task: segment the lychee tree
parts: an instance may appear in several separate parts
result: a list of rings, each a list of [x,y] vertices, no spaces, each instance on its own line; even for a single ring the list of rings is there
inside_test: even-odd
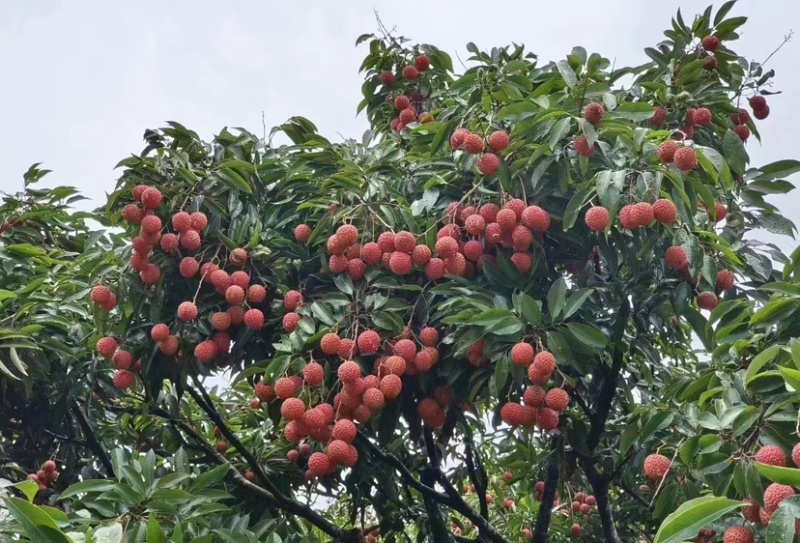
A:
[[[760,492],[762,476],[786,483],[769,468],[778,452],[740,463],[763,445],[790,448],[798,439],[787,430],[799,399],[783,390],[797,371],[786,366],[793,348],[797,258],[744,236],[757,228],[790,235],[795,227],[763,198],[793,188],[784,178],[800,169],[796,160],[749,168],[746,143],[760,137],[755,121],[767,118],[772,73],[730,50],[745,17],[728,17],[732,1],[686,25],[679,14],[643,66],[616,69],[608,59],[577,46],[565,60],[545,64],[519,46],[481,50],[469,43],[470,67],[456,76],[450,56],[432,45],[412,46],[390,34],[361,36],[368,46],[360,105],[371,125],[362,142],[331,143],[306,119],[294,117],[262,139],[242,129],[222,131],[209,144],[179,123],[145,133],[147,149],[120,162],[121,179],[98,218],[123,233],[107,239],[102,263],[76,267],[90,278],[84,286],[95,326],[75,343],[96,353],[59,398],[102,413],[77,431],[107,476],[125,486],[158,488],[152,471],[175,469],[174,480],[200,478],[192,463],[212,472],[234,506],[216,509],[217,521],[187,519],[149,495],[93,512],[105,524],[123,516],[130,540],[149,540],[151,531],[212,542],[217,524],[254,541],[267,533],[287,541],[484,541],[638,540],[677,541],[743,522],[722,518],[749,497],[770,510]],[[107,486],[79,483],[61,496],[89,505]],[[81,231],[83,256],[96,255],[99,236]],[[31,480],[55,483],[55,497],[67,486],[43,467]],[[114,444],[150,452],[137,459]],[[185,488],[171,498],[188,500],[196,488]]]

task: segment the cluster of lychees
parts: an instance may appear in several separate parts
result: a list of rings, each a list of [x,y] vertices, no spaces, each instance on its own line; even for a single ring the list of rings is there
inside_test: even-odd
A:
[[[668,267],[684,274],[684,278],[688,281],[692,282],[692,278],[689,272],[689,260],[688,253],[684,247],[680,246],[670,246],[665,253],[665,261]],[[719,298],[715,292],[707,291],[698,293],[696,300],[698,305],[701,309],[712,310],[719,304]],[[726,269],[718,271],[715,284],[718,291],[732,289],[735,282],[735,276],[733,272]],[[695,282],[695,284],[699,283],[699,276]]]
[[[249,328],[257,330],[263,327],[265,319],[262,309],[253,306],[263,304],[268,296],[264,285],[252,284],[249,274],[242,269],[248,261],[248,253],[240,247],[231,251],[226,261],[200,263],[197,257],[186,253],[196,253],[202,244],[202,232],[208,225],[208,217],[202,212],[178,211],[171,216],[171,233],[154,211],[162,204],[163,196],[157,188],[138,185],[131,191],[135,202],[123,206],[122,215],[128,224],[139,225],[139,234],[132,239],[131,268],[138,271],[141,279],[146,284],[154,284],[161,278],[162,269],[150,259],[157,246],[166,253],[181,259],[177,268],[181,276],[189,280],[200,275],[200,286],[212,287],[224,297],[229,307],[224,311],[213,312],[208,316],[211,327],[215,332],[211,337],[194,345],[194,355],[201,363],[209,363],[229,351],[231,342],[229,328],[243,323]],[[116,370],[113,380],[115,386],[120,389],[132,388],[135,374],[128,370],[137,369],[130,351],[120,348],[116,338],[108,336],[100,339],[97,344],[98,353],[111,360]],[[171,356],[178,354],[180,343],[178,336],[172,333],[169,323],[157,323],[151,330],[151,337],[158,345],[162,353]],[[106,284],[92,288],[91,297],[93,302],[104,310],[111,310],[116,306],[117,298]],[[177,308],[178,325],[194,322],[200,317],[198,308],[194,301],[184,301]],[[219,266],[224,263],[238,269],[230,273]]]
[[[510,426],[515,428],[520,426],[529,427],[537,426],[546,431],[554,430],[559,425],[559,413],[565,411],[569,405],[570,401],[569,393],[564,388],[552,388],[546,391],[542,386],[548,382],[556,370],[556,360],[553,354],[547,351],[543,351],[536,353],[534,348],[530,343],[521,342],[514,345],[511,351],[511,358],[514,364],[527,368],[527,374],[529,379],[533,384],[526,389],[523,395],[523,403],[509,402],[502,406],[500,414],[503,421]]]
[[[476,155],[480,154],[477,163],[478,171],[483,175],[492,175],[497,172],[500,166],[500,160],[496,154],[506,149],[510,143],[510,137],[505,131],[499,130],[492,132],[485,141],[483,136],[480,135],[463,128],[459,128],[452,133],[450,140],[451,147],[454,152],[462,150],[469,154]],[[487,145],[494,152],[484,152]]]
[[[431,112],[418,112],[425,98],[418,89],[414,89],[409,96],[402,94],[396,95],[393,99],[394,108],[399,112],[397,118],[393,119],[390,125],[391,129],[397,132],[401,132],[412,122],[427,123],[434,121]],[[430,58],[425,53],[415,57],[414,62],[404,67],[401,72],[402,78],[409,82],[416,82],[422,74],[430,68]],[[393,87],[397,81],[395,74],[390,71],[383,71],[380,75],[380,82],[387,87]],[[388,95],[387,99],[392,101],[392,96]]]
[[[59,474],[56,463],[52,460],[48,460],[42,464],[40,470],[35,473],[28,474],[27,479],[38,484],[39,488],[39,491],[44,491],[58,479]]]

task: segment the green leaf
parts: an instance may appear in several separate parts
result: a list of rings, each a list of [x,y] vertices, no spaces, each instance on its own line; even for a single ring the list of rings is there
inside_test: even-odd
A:
[[[792,496],[783,500],[780,506],[771,516],[765,534],[765,543],[792,543],[794,540],[796,519],[800,517],[800,497],[796,496]]]
[[[113,489],[115,485],[113,481],[98,479],[92,479],[79,482],[72,485],[63,492],[60,496],[63,499],[84,493],[90,493],[94,492],[98,493],[107,491]]]
[[[558,69],[562,77],[569,88],[574,88],[577,84],[578,80],[576,74],[569,64],[568,60],[559,60],[557,64]]]
[[[552,322],[554,322],[562,310],[564,305],[567,286],[565,278],[562,276],[552,284],[548,292],[547,296],[548,312]]]
[[[744,173],[748,159],[742,140],[738,137],[734,131],[729,129],[723,137],[722,146],[722,152],[732,171],[739,175]]]
[[[24,500],[16,498],[5,498],[4,501],[9,511],[21,525],[26,534],[32,542],[41,543],[70,543],[70,539],[62,532],[52,518],[36,506]]]
[[[530,296],[524,293],[520,295],[520,305],[522,316],[527,323],[535,327],[542,327],[544,323],[542,314],[540,304]]]
[[[596,177],[596,189],[601,205],[609,210],[615,207],[620,200],[620,196],[624,188],[624,181],[627,172],[623,170],[613,171],[606,170],[598,173]]]
[[[800,371],[782,366],[778,366],[778,370],[788,386],[795,392],[800,392]]]
[[[776,466],[775,466],[753,462],[753,465],[761,475],[772,482],[796,487],[800,486],[800,469]]]
[[[162,529],[155,515],[151,514],[148,521],[147,526],[147,543],[167,543]]]
[[[352,295],[354,291],[353,290],[353,285],[352,280],[349,275],[345,274],[338,274],[334,279],[334,283],[339,290],[344,293],[348,295]]]
[[[115,523],[110,526],[98,528],[95,533],[95,543],[123,543],[123,528],[121,524]]]
[[[652,105],[642,102],[623,102],[610,114],[616,117],[636,121],[641,121],[646,120],[652,117],[655,111]]]
[[[774,345],[769,347],[754,357],[749,366],[745,375],[745,384],[749,384],[752,380],[766,364],[770,363],[778,354],[783,348],[779,345]]]
[[[565,320],[571,316],[580,309],[580,308],[588,298],[595,290],[591,288],[582,288],[571,294],[565,305],[563,313],[562,320]]]
[[[558,121],[550,132],[549,145],[551,150],[555,150],[558,143],[561,139],[569,133],[572,119],[568,117]]]
[[[774,162],[758,168],[758,171],[762,173],[755,178],[756,181],[768,181],[786,177],[798,172],[800,172],[800,161],[791,159]]]
[[[759,410],[753,406],[746,406],[744,410],[736,416],[733,422],[733,430],[735,436],[740,436],[747,432],[758,419],[760,415]]]
[[[510,368],[510,359],[504,356],[497,360],[495,364],[495,370],[494,374],[495,388],[498,397],[502,396],[502,391],[505,386],[509,376]]]
[[[581,209],[591,197],[594,191],[591,187],[589,187],[575,193],[570,200],[565,208],[562,227],[564,231],[568,231],[575,223]]]
[[[575,338],[581,342],[592,347],[601,348],[605,347],[608,343],[608,339],[602,331],[592,325],[577,323],[568,323],[566,326]]]
[[[742,506],[742,501],[710,496],[706,496],[687,501],[683,504],[673,513],[668,516],[661,525],[652,543],[679,543],[696,536],[700,530],[730,512]]]
[[[32,481],[27,480],[11,485],[21,491],[26,497],[28,501],[32,503],[35,497],[39,490],[38,484]]]

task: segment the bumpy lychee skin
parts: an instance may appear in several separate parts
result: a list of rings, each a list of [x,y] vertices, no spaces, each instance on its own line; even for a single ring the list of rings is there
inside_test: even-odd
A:
[[[342,363],[337,371],[337,374],[340,380],[344,383],[353,383],[361,379],[361,368],[355,361],[347,361]]]
[[[399,95],[394,100],[394,106],[397,111],[402,111],[410,106],[410,100],[407,96]]]
[[[753,532],[748,528],[744,526],[730,526],[725,532],[723,538],[723,543],[753,543]]]
[[[209,363],[218,355],[218,349],[216,343],[211,340],[206,340],[196,345],[194,352],[195,357],[202,363]]]
[[[584,113],[585,120],[593,124],[599,123],[602,119],[605,113],[605,111],[602,105],[596,102],[592,102],[586,106]]]
[[[386,399],[393,399],[399,396],[402,390],[402,381],[399,375],[389,374],[380,379],[379,384],[380,391],[381,391]]]
[[[284,297],[284,307],[289,311],[294,311],[302,304],[303,300],[302,294],[298,291],[294,290],[289,290]]]
[[[470,154],[478,154],[482,152],[484,148],[484,141],[482,137],[478,134],[470,133],[465,138],[463,143],[463,147],[466,152]]]
[[[525,367],[529,366],[533,361],[535,354],[533,346],[528,343],[521,342],[514,345],[511,350],[511,357],[513,362],[517,365]]]
[[[799,443],[794,446],[792,450],[791,455],[792,460],[795,465],[795,466],[800,467],[800,443]]]
[[[437,240],[435,248],[437,255],[442,258],[449,258],[453,256],[458,252],[459,247],[457,241],[450,237],[443,237]]]
[[[508,147],[510,143],[510,137],[505,131],[499,130],[492,133],[488,138],[487,142],[490,148],[496,152],[500,152]]]
[[[712,292],[700,292],[697,297],[698,308],[711,311],[718,305],[719,301],[717,296]]]
[[[416,120],[417,113],[414,107],[408,107],[400,112],[399,119],[402,124],[405,125]]]
[[[785,453],[780,447],[772,445],[766,445],[757,452],[755,456],[755,461],[764,464],[784,467],[787,463],[787,459]]]
[[[416,69],[420,72],[424,72],[430,68],[430,60],[429,56],[425,54],[421,54],[414,59],[414,65]]]
[[[647,227],[654,221],[654,213],[651,204],[644,202],[640,202],[633,205],[631,209],[631,219],[640,227]]]
[[[537,385],[534,385],[527,388],[523,396],[523,400],[526,405],[531,407],[538,408],[544,406],[546,395],[545,389]]]
[[[769,106],[765,106],[762,108],[754,109],[753,114],[753,115],[756,119],[761,120],[765,119],[769,116],[770,110]]]
[[[795,491],[791,486],[775,483],[771,483],[764,492],[763,498],[764,502],[764,509],[769,513],[775,512],[783,500],[791,496],[795,495]]]
[[[133,363],[133,356],[130,352],[123,350],[117,350],[112,357],[112,363],[116,369],[130,369]]]
[[[199,270],[200,266],[196,259],[192,257],[186,257],[181,260],[179,267],[179,271],[182,277],[187,278],[193,277]]]
[[[496,173],[500,166],[499,158],[494,153],[484,153],[479,159],[477,163],[477,168],[482,175],[490,176]]]
[[[116,339],[109,337],[105,337],[98,340],[96,347],[99,353],[103,356],[107,358],[111,358],[114,354],[118,346]]]
[[[337,354],[341,345],[341,340],[338,334],[334,333],[328,333],[323,336],[320,342],[320,347],[323,352],[327,355],[333,355]]]
[[[134,374],[132,372],[125,370],[117,370],[114,374],[112,380],[114,387],[120,390],[126,390],[131,388],[134,386],[135,378]]]
[[[697,158],[696,151],[690,147],[681,147],[674,153],[674,162],[679,169],[685,172],[692,170],[697,164]]]
[[[439,340],[439,333],[435,328],[431,327],[425,327],[420,331],[419,335],[419,339],[422,344],[427,347],[434,347],[438,344]]]
[[[594,153],[594,146],[589,144],[584,134],[579,134],[574,142],[574,146],[575,150],[579,155],[587,157],[591,157]]]
[[[717,202],[714,207],[714,211],[708,210],[707,212],[709,219],[715,222],[719,222],[723,220],[727,217],[727,209],[723,203]]]
[[[123,207],[122,213],[123,219],[127,222],[133,224],[139,224],[144,216],[144,212],[138,205],[134,204],[129,204]]]
[[[170,333],[168,325],[160,323],[153,326],[151,330],[151,337],[154,341],[158,342],[166,340]]]
[[[557,412],[562,412],[566,410],[570,402],[569,394],[564,389],[556,388],[547,392],[545,400],[546,406]]]
[[[643,466],[644,474],[647,479],[655,481],[661,480],[669,471],[671,466],[671,460],[665,456],[658,454],[651,454],[645,458]]]
[[[178,308],[177,314],[179,319],[185,322],[192,321],[196,320],[198,316],[198,311],[197,307],[194,303],[186,301],[181,303]]]
[[[158,216],[154,215],[150,215],[144,217],[141,221],[140,225],[141,231],[144,235],[152,235],[156,234],[160,232],[162,228],[162,224],[161,220]]]
[[[539,410],[537,417],[537,425],[545,431],[550,431],[556,429],[559,424],[559,415],[555,410],[548,408],[543,408]]]
[[[412,260],[410,255],[396,250],[391,256],[389,260],[389,267],[391,271],[397,275],[401,275],[402,276],[411,273],[413,266]]]
[[[582,533],[582,528],[580,524],[575,523],[571,526],[570,530],[571,536],[574,538],[580,538]]]
[[[403,78],[409,81],[415,81],[419,77],[419,73],[418,69],[414,66],[409,65],[404,67],[402,71]]]
[[[727,290],[733,288],[735,281],[735,276],[733,272],[727,269],[723,269],[718,271],[716,279],[716,288],[720,290]]]
[[[665,108],[661,107],[656,107],[654,111],[653,117],[651,117],[650,121],[654,126],[658,126],[664,123],[667,116],[667,112]]]
[[[745,142],[750,138],[751,132],[748,126],[744,124],[738,124],[734,129],[734,131],[738,137],[739,136],[742,141]]]
[[[208,224],[208,219],[205,213],[198,211],[191,214],[191,228],[199,233],[205,229]]]
[[[754,499],[750,498],[744,498],[743,503],[742,512],[745,519],[751,522],[755,523],[759,523],[759,510],[760,508],[758,504]]]
[[[710,110],[706,108],[699,108],[695,110],[693,117],[694,124],[701,126],[706,126],[712,123],[713,118]]]
[[[179,234],[179,243],[181,247],[190,251],[194,251],[198,249],[201,245],[202,241],[200,235],[197,231],[193,230],[188,230]]]
[[[752,109],[756,110],[767,106],[766,97],[759,95],[755,95],[749,99],[749,104]]]
[[[674,203],[667,199],[662,198],[655,201],[652,206],[653,216],[656,221],[666,225],[671,225],[677,220],[677,209]]]
[[[287,333],[291,333],[295,331],[301,319],[302,319],[300,315],[294,312],[290,312],[283,316],[282,323],[283,328]]]
[[[103,305],[107,304],[110,299],[112,293],[108,287],[104,285],[99,285],[92,288],[90,296],[93,302],[97,305]]]
[[[503,405],[500,412],[501,420],[508,425],[513,427],[521,425],[523,417],[523,413],[522,406],[517,403],[510,402]]]
[[[657,150],[658,159],[662,163],[669,163],[673,162],[676,151],[677,151],[681,148],[679,143],[673,140],[666,140],[660,144]]]
[[[454,150],[461,149],[467,136],[471,133],[468,130],[461,128],[455,130],[451,136],[450,141],[451,148]]]
[[[711,52],[715,51],[720,45],[720,41],[718,37],[711,35],[703,38],[701,43],[703,47],[706,51]]]
[[[154,209],[158,207],[161,203],[163,198],[161,193],[158,189],[153,187],[149,187],[143,191],[142,196],[142,202],[146,208],[150,209]]]
[[[665,262],[669,268],[680,271],[681,270],[688,266],[688,254],[685,248],[678,246],[670,246],[665,253]]]
[[[535,205],[526,207],[522,212],[521,219],[523,224],[535,232],[540,233],[540,234],[546,232],[549,228],[551,221],[549,213],[540,207]]]
[[[172,233],[167,233],[162,236],[160,241],[160,245],[163,251],[170,253],[176,251],[178,247],[179,243],[179,239],[177,235]]]
[[[585,222],[591,231],[603,231],[607,228],[610,219],[608,210],[604,207],[600,206],[592,206],[587,212],[585,218]]]

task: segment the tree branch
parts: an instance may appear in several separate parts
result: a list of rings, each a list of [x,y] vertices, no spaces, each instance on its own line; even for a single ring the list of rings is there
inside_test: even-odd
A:
[[[614,522],[612,509],[609,500],[608,492],[609,482],[605,476],[598,472],[595,465],[587,461],[584,466],[584,470],[592,487],[593,493],[597,501],[597,506],[606,543],[621,543]]]
[[[532,543],[547,543],[549,539],[549,530],[556,494],[556,489],[560,474],[560,457],[557,453],[559,446],[559,438],[554,437],[552,443],[552,451],[545,474],[545,484],[532,539]]]
[[[91,426],[77,403],[75,403],[70,408],[78,422],[86,438],[86,444],[89,449],[96,454],[98,458],[106,470],[108,478],[115,477],[114,469],[110,457],[104,447],[99,441]]]

